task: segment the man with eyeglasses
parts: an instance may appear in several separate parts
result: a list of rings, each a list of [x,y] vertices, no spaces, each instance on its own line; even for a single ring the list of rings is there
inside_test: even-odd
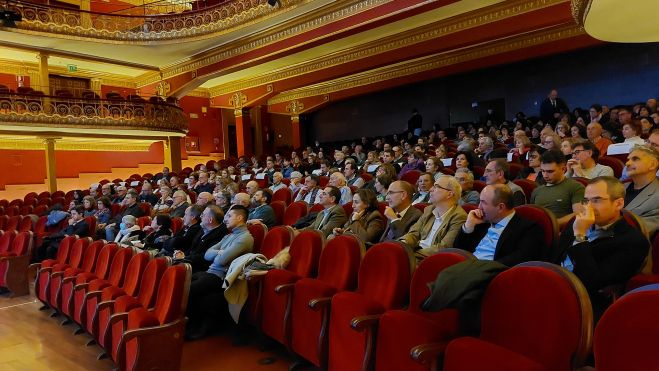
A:
[[[461,197],[458,203],[461,206],[467,204],[478,205],[480,201],[480,196],[479,192],[473,189],[474,181],[474,176],[472,172],[467,168],[457,168],[455,174],[455,178],[460,184],[462,191]]]
[[[444,175],[435,181],[430,190],[430,205],[424,208],[423,214],[407,233],[399,239],[416,252],[417,259],[421,259],[434,254],[445,248],[453,247],[453,242],[467,218],[467,214],[458,204],[462,190],[457,180],[453,176]]]
[[[297,230],[296,231],[296,235],[299,231],[310,230],[320,230],[326,239],[332,233],[333,229],[342,227],[347,221],[346,213],[339,203],[341,196],[341,192],[337,187],[331,186],[327,186],[325,189],[319,192],[320,201],[318,202],[323,206],[324,210],[318,213],[315,220],[310,226]]]
[[[546,184],[535,188],[531,196],[530,203],[542,206],[548,209],[554,213],[558,220],[559,226],[565,225],[577,212],[581,211],[581,202],[583,198],[584,186],[580,183],[572,179],[565,176],[566,160],[564,154],[559,150],[548,150],[541,155],[541,171]]]
[[[511,190],[513,192],[514,206],[519,206],[526,203],[526,196],[522,188],[511,181],[510,176],[509,166],[505,159],[494,159],[489,161],[484,171],[484,177],[487,185],[502,184],[508,186]]]
[[[545,259],[547,253],[542,229],[536,222],[523,218],[515,212],[513,205],[513,192],[504,184],[487,185],[481,192],[479,207],[470,211],[454,242],[455,247],[472,252],[479,260],[493,260],[508,266],[512,266],[525,261]]]
[[[651,236],[659,227],[659,181],[656,176],[659,168],[659,150],[655,147],[649,145],[637,146],[633,147],[629,155],[626,164],[627,175],[633,181],[626,186],[625,203],[625,209],[629,210],[642,218],[646,225]]]
[[[589,181],[583,199],[585,206],[576,216],[574,221],[569,224],[561,234],[558,246],[555,250],[551,260],[574,273],[581,281],[589,292],[596,320],[611,302],[611,298],[600,293],[601,288],[614,285],[623,286],[633,276],[641,270],[649,249],[649,242],[639,229],[630,225],[621,215],[625,197],[625,188],[618,179],[611,177],[599,177]]]
[[[566,176],[571,177],[577,177],[591,179],[601,176],[614,176],[614,172],[611,167],[597,163],[599,154],[594,145],[588,141],[572,144],[572,158],[566,162],[567,170]]]
[[[385,208],[384,216],[388,219],[387,225],[380,242],[390,240],[397,239],[403,236],[422,215],[421,211],[412,206],[412,198],[414,191],[414,187],[406,181],[395,181],[389,185],[385,199],[389,206]]]

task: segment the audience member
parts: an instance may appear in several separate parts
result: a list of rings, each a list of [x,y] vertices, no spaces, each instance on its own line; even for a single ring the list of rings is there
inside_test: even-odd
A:
[[[204,207],[212,203],[213,201],[213,197],[211,193],[209,192],[202,192],[197,195],[196,204],[200,206]]]
[[[97,213],[96,212],[95,208],[96,204],[94,197],[90,196],[84,196],[83,199],[82,205],[84,210],[83,217],[93,216]]]
[[[171,218],[178,217],[183,217],[185,210],[189,207],[189,203],[187,201],[188,196],[183,190],[178,190],[173,193],[173,202],[169,210],[169,214]]]
[[[274,194],[277,190],[282,189],[287,189],[287,185],[282,182],[283,178],[283,174],[280,172],[275,172],[272,177],[272,185],[269,187],[270,191]]]
[[[193,186],[195,187],[191,189],[198,194],[205,192],[206,192],[210,194],[213,192],[213,185],[209,183],[209,177],[208,173],[200,171],[198,177],[198,182]]]
[[[175,262],[180,261],[190,263],[194,272],[204,271],[207,270],[210,263],[204,259],[204,255],[207,249],[220,241],[227,233],[227,228],[223,222],[224,215],[221,209],[215,205],[208,205],[201,214],[201,224],[202,232],[197,235],[190,245],[183,246],[184,250],[174,250],[173,255]]]
[[[145,181],[142,186],[142,189],[138,199],[138,202],[145,202],[149,203],[153,206],[154,205],[158,202],[158,198],[153,192],[152,185],[147,181]]]
[[[77,235],[79,237],[88,237],[89,227],[83,215],[84,209],[81,205],[69,210],[70,216],[68,220],[68,224],[65,229],[53,234],[44,237],[42,245],[37,250],[35,254],[36,261],[40,262],[46,259],[55,259],[61,241],[67,236]]]
[[[478,205],[480,201],[480,196],[479,192],[473,189],[474,181],[474,177],[473,173],[466,168],[461,168],[456,170],[455,174],[455,178],[459,183],[461,187],[462,193],[458,203],[461,206],[467,204]]]
[[[173,235],[171,239],[164,241],[163,246],[158,255],[161,256],[173,256],[174,251],[188,249],[198,234],[202,232],[201,224],[200,224],[203,208],[197,205],[191,205],[193,206],[188,206],[184,212],[183,219],[183,228]]]
[[[417,187],[418,191],[412,196],[412,204],[423,203],[428,203],[430,198],[431,188],[433,187],[434,179],[431,174],[427,173],[422,173],[417,182]]]
[[[496,159],[488,162],[487,166],[485,167],[484,176],[486,185],[503,184],[509,187],[513,193],[513,206],[519,206],[526,203],[526,196],[521,188],[510,180],[509,164],[503,159]]]
[[[170,211],[174,202],[173,198],[171,196],[171,190],[168,186],[164,186],[160,188],[160,197],[157,202],[153,206],[153,210],[154,214],[166,214],[170,213]]]
[[[257,181],[252,180],[248,182],[247,183],[245,187],[245,188],[249,196],[252,197],[256,192],[256,191],[260,189]]]
[[[393,181],[389,187],[387,192],[386,199],[388,205],[385,210],[384,215],[388,220],[385,232],[383,233],[381,241],[393,240],[402,237],[421,216],[422,212],[412,206],[412,198],[414,191],[414,187],[406,181]]]
[[[333,228],[332,235],[349,234],[356,235],[359,239],[365,243],[375,243],[379,241],[383,232],[385,223],[383,217],[378,210],[378,203],[374,194],[371,190],[365,189],[361,189],[353,195],[353,201],[352,205],[353,211],[348,221],[341,227]]]
[[[569,113],[569,109],[567,105],[564,100],[558,97],[558,93],[556,89],[552,89],[549,94],[547,98],[541,103],[540,110],[540,116],[543,121],[553,123],[557,122],[560,117],[565,113]]]
[[[365,183],[363,179],[359,175],[357,166],[354,160],[350,159],[345,161],[344,172],[344,177],[345,175],[347,185],[351,187],[361,188]]]
[[[606,154],[608,149],[609,145],[613,144],[611,140],[602,136],[603,130],[602,125],[596,122],[588,124],[586,131],[587,131],[587,136],[589,140],[593,143],[598,150],[600,154]]]
[[[141,229],[137,222],[137,218],[132,215],[126,215],[122,217],[120,226],[116,236],[113,242],[123,245],[131,245],[131,241],[138,241],[144,238],[144,233]]]
[[[150,230],[142,242],[134,242],[133,245],[144,250],[150,250],[156,252],[163,250],[164,243],[172,237],[171,224],[171,218],[167,215],[161,214],[155,216],[152,220],[149,230]]]
[[[350,203],[352,200],[352,192],[350,188],[346,184],[346,179],[342,172],[336,171],[330,175],[328,184],[339,189],[341,194],[340,202],[339,200],[340,205],[344,205]]]
[[[124,203],[124,196],[125,198],[127,192],[127,188],[124,186],[119,186],[115,188],[115,196],[113,200],[113,204],[120,204],[120,205]]]
[[[104,236],[107,241],[114,241],[116,235],[120,229],[120,224],[122,221],[124,216],[131,215],[137,218],[144,216],[144,213],[137,203],[137,194],[134,190],[126,191],[124,203],[125,208],[122,212],[110,220],[110,223],[105,226],[105,236]],[[99,238],[103,238],[102,236]]]
[[[248,224],[260,223],[265,225],[269,229],[273,228],[277,223],[274,211],[270,205],[272,198],[272,192],[268,189],[263,189],[256,192],[252,198],[252,202],[253,208],[249,213],[247,220]]]
[[[345,212],[339,203],[341,196],[341,194],[338,188],[333,186],[327,186],[325,189],[319,192],[320,197],[319,204],[323,206],[324,210],[318,213],[315,220],[310,226],[303,228],[297,231],[310,230],[320,230],[326,239],[331,234],[334,229],[342,226],[346,223],[347,219]]]
[[[634,146],[628,156],[628,160],[626,164],[627,174],[632,181],[626,187],[624,208],[632,212],[641,217],[651,236],[659,227],[659,181],[656,176],[659,166],[659,152],[656,148],[649,145]]]
[[[310,207],[320,202],[320,194],[322,190],[318,187],[319,179],[320,178],[316,175],[313,174],[306,177],[305,180],[304,185],[300,187],[298,194],[295,199],[295,201],[304,201]]]
[[[213,196],[215,201],[215,205],[216,205],[221,208],[224,214],[226,215],[231,205],[231,196],[229,192],[223,191],[219,191],[221,192],[216,192]]]
[[[96,203],[97,207],[93,216],[97,219],[96,224],[97,229],[104,229],[106,225],[110,220],[112,215],[111,214],[111,200],[107,197],[103,196],[98,199]],[[92,234],[96,231],[91,231]]]

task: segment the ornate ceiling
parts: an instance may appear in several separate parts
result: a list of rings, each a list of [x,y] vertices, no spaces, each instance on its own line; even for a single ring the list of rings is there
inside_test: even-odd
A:
[[[35,67],[34,53],[45,52],[51,54],[51,64],[61,74],[67,74],[62,65],[72,63],[82,66],[73,76],[93,76],[104,81],[120,81],[144,94],[154,93],[158,84],[168,86],[170,94],[181,97],[189,94],[207,96],[214,107],[241,108],[267,104],[270,112],[293,115],[313,111],[333,101],[413,82],[482,67],[566,51],[598,44],[574,21],[569,0],[434,0],[282,0],[282,7],[271,8],[259,0],[236,0],[251,2],[253,7],[249,16],[237,14],[219,19],[225,26],[205,29],[197,25],[158,35],[152,29],[128,30],[136,35],[132,40],[123,35],[93,39],[80,22],[75,33],[65,27],[47,27],[35,21],[25,21],[15,29],[0,28],[0,70]]]

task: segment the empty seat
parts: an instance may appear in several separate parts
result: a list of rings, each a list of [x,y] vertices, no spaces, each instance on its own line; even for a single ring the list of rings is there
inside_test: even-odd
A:
[[[74,277],[78,274],[84,272],[92,272],[94,269],[97,257],[102,245],[103,244],[90,244],[91,238],[83,238],[76,241],[75,244],[83,243],[87,245],[84,249],[84,254],[79,266],[66,266],[63,270],[51,273],[51,281],[49,285],[49,291],[48,302],[50,306],[60,312],[62,303],[61,298],[63,279]]]
[[[296,201],[287,206],[283,221],[283,225],[293,226],[299,219],[307,215],[308,209],[307,204],[302,201]]]
[[[282,188],[273,193],[272,201],[280,201],[284,202],[287,206],[291,204],[292,200],[292,194],[289,188]]]
[[[25,231],[17,234],[13,240],[10,248],[7,252],[0,253],[0,287],[5,287],[10,291],[12,297],[25,295],[29,295],[29,286],[27,277],[27,273],[33,245],[33,234],[29,231]]]
[[[276,223],[275,225],[282,225],[283,223],[285,213],[286,209],[286,204],[282,201],[272,201],[270,205],[271,206],[273,210],[275,215]]]
[[[34,285],[35,296],[44,304],[44,308],[47,308],[47,299],[48,285],[53,266],[58,265],[62,266],[70,261],[71,250],[73,243],[77,240],[77,236],[66,236],[61,241],[57,252],[56,259],[47,259],[39,263],[35,263],[31,265],[31,268],[37,268]],[[77,253],[79,253],[79,260],[82,256],[82,244],[78,248]],[[0,247],[2,240],[0,237]]]
[[[558,242],[559,228],[557,220],[553,213],[545,208],[538,205],[528,204],[515,207],[515,212],[519,214],[522,218],[536,222],[541,227],[544,232],[545,247],[552,249]],[[545,254],[538,256],[547,256]]]

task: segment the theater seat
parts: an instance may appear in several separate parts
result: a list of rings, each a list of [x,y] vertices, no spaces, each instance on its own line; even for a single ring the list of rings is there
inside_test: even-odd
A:
[[[418,170],[410,170],[401,176],[400,179],[401,181],[405,181],[411,184],[412,185],[416,185],[416,184],[418,180],[422,173]]]
[[[260,253],[263,240],[269,229],[264,224],[258,223],[256,224],[252,224],[248,225],[248,229],[254,240],[254,244],[253,246],[252,253]]]
[[[296,201],[287,206],[283,221],[283,225],[292,226],[301,218],[307,215],[307,206],[306,202],[300,201]]]
[[[120,370],[167,369],[175,369],[180,368],[185,326],[184,316],[187,304],[192,270],[190,264],[180,264],[167,268],[160,282],[156,303],[152,311],[142,307],[129,311],[127,317],[127,329],[116,345],[118,352],[115,362]]]
[[[405,310],[387,310],[380,318],[367,317],[362,321],[357,322],[353,321],[353,325],[369,329],[369,340],[373,341],[374,330],[377,329],[377,339],[374,344],[375,348],[374,360],[376,370],[384,369],[399,370],[425,370],[426,367],[413,361],[410,356],[410,351],[413,347],[421,344],[447,341],[458,336],[458,312],[454,309],[449,309],[436,312],[421,311],[421,305],[430,294],[429,283],[433,283],[440,272],[450,266],[468,259],[473,259],[472,255],[462,250],[456,249],[445,249],[440,252],[423,260],[415,271],[411,281],[409,307]],[[373,356],[369,354],[364,364],[369,364]]]
[[[290,328],[289,324],[290,308],[288,304],[290,292],[292,291],[295,282],[302,278],[315,277],[317,270],[319,258],[325,242],[322,232],[315,230],[300,232],[292,241],[289,249],[290,261],[284,269],[271,269],[265,276],[262,282],[262,312],[261,329],[267,335],[281,343],[288,346],[290,342]]]
[[[74,256],[72,247],[77,239],[77,236],[66,236],[61,241],[57,252],[56,259],[47,259],[39,263],[35,263],[30,266],[30,268],[36,268],[36,273],[34,285],[34,289],[35,295],[44,305],[42,309],[48,308],[47,300],[48,286],[51,274],[55,265],[62,266],[66,264],[77,265],[82,258],[83,250],[83,246],[78,244]],[[4,235],[0,240],[0,250],[1,248]]]
[[[594,336],[595,371],[643,371],[656,369],[659,362],[659,355],[656,351],[659,347],[659,323],[656,319],[656,313],[659,306],[659,285],[655,284],[637,289],[624,295],[606,310],[597,325]]]
[[[91,238],[81,238],[74,243],[79,244],[85,244],[84,253],[81,261],[79,267],[67,266],[62,270],[56,271],[51,274],[51,281],[49,284],[49,291],[48,302],[50,306],[60,313],[62,303],[61,299],[62,295],[62,287],[65,279],[76,276],[78,274],[84,272],[92,272],[95,266],[96,260],[102,246],[101,244],[90,244]],[[66,284],[67,288],[72,290],[73,282],[70,285]]]
[[[522,218],[536,222],[541,227],[544,232],[544,236],[545,244],[548,249],[553,249],[558,242],[559,228],[557,220],[555,216],[552,212],[541,206],[532,204],[526,204],[514,208],[516,213],[518,213]],[[546,254],[542,255],[546,257]]]
[[[326,348],[327,330],[329,323],[329,302],[335,293],[354,289],[357,284],[357,277],[361,258],[365,252],[365,247],[362,241],[354,236],[346,235],[339,235],[328,242],[323,249],[320,258],[317,278],[303,278],[296,282],[294,286],[290,312],[291,332],[292,336],[291,349],[318,367],[325,367],[327,360]]]
[[[284,202],[287,206],[291,204],[292,200],[292,194],[289,188],[282,188],[273,193],[272,201],[280,201]]]
[[[413,348],[412,354],[416,360],[432,361],[434,370],[437,366],[437,360],[444,348],[443,371],[470,370],[531,370],[562,371],[583,366],[590,347],[592,328],[592,310],[588,295],[583,285],[573,274],[558,266],[542,262],[529,262],[520,264],[497,275],[489,284],[483,298],[481,308],[481,337],[463,337],[435,346],[424,345]]]
[[[11,247],[7,252],[0,254],[0,287],[4,287],[10,291],[12,297],[27,295],[29,294],[29,286],[27,277],[29,262],[31,256],[33,245],[33,233],[28,231],[18,233],[12,242]]]
[[[352,328],[351,323],[354,318],[367,315],[381,314],[387,310],[401,308],[405,303],[409,289],[410,281],[415,259],[401,243],[395,242],[383,242],[372,246],[366,253],[360,266],[358,278],[358,286],[356,292],[342,292],[332,296],[329,326],[329,346],[328,369],[345,371],[360,370],[367,351],[366,346],[366,335]]]
[[[274,212],[276,220],[276,224],[274,225],[282,225],[283,223],[285,213],[286,209],[286,204],[282,201],[272,201],[270,204]]]
[[[627,289],[628,291],[642,286],[659,283],[659,232],[654,237],[651,250],[651,254],[652,270],[651,274],[645,274],[641,273],[631,278],[627,285]]]

